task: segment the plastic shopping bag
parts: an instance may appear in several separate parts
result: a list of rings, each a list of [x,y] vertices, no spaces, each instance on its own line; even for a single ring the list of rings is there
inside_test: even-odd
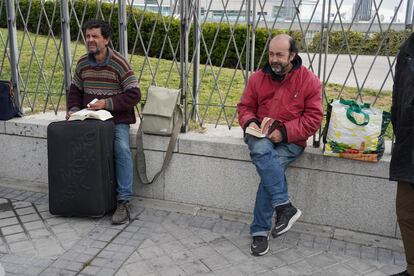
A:
[[[384,134],[390,121],[390,113],[372,107],[368,104],[359,104],[352,100],[347,100],[341,99],[332,102],[328,108],[327,124],[324,135],[324,155],[333,156],[364,161],[371,162],[378,162],[382,156],[384,151]]]

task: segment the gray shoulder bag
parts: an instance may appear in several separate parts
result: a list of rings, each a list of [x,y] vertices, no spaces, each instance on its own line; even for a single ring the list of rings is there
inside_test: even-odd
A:
[[[182,110],[178,102],[179,100],[180,90],[164,88],[163,87],[149,86],[147,99],[142,112],[142,116],[139,128],[136,137],[136,145],[137,149],[136,154],[137,172],[140,179],[143,184],[151,184],[156,180],[167,167],[171,159],[176,140],[183,121],[183,117]],[[166,136],[171,136],[166,152],[165,158],[161,168],[155,175],[152,180],[148,180],[146,169],[145,155],[143,147],[143,133]]]

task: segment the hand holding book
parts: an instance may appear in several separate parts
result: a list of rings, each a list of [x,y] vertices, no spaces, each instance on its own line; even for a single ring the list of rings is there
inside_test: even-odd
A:
[[[259,129],[256,124],[256,127],[252,126],[248,126],[245,131],[246,133],[254,136],[258,138],[262,138],[266,137],[271,138],[270,136],[274,130],[279,128],[283,125],[280,122],[274,119],[267,117],[265,117],[262,122]]]
[[[112,114],[108,111],[104,110],[106,103],[103,99],[99,100],[95,98],[92,101],[87,104],[87,108],[85,108],[76,112],[68,112],[66,116],[66,120],[72,121],[73,120],[97,119],[104,121],[113,118]]]
[[[94,98],[91,102],[87,104],[87,108],[93,110],[98,110],[105,109],[106,107],[106,101],[103,99],[98,100],[98,99]]]
[[[256,137],[259,138],[263,138],[267,136],[262,132],[262,131],[257,125],[257,124],[253,122],[254,123],[250,123],[250,125],[246,128],[245,133]]]

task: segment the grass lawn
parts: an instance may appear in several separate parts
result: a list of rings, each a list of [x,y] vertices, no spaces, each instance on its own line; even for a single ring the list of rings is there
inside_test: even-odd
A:
[[[30,110],[26,113],[65,110],[65,93],[63,89],[63,57],[57,49],[61,49],[60,38],[55,38],[27,33],[18,31],[18,43],[20,51],[19,64],[22,82],[21,95],[23,99],[23,107]],[[200,79],[198,100],[199,104],[196,113],[196,121],[203,123],[212,123],[232,125],[237,125],[236,111],[235,106],[239,100],[244,88],[245,80],[243,71],[229,68],[212,67],[208,65],[202,64],[199,70]],[[180,64],[169,60],[154,58],[147,58],[136,55],[130,55],[129,60],[140,82],[144,100],[148,86],[152,84],[173,88],[178,88],[180,84],[180,78],[179,74]],[[363,102],[374,103],[375,107],[389,111],[391,103],[391,91],[382,91],[376,100],[377,90],[363,89],[361,93]],[[347,99],[355,99],[358,94],[358,89],[329,83],[325,88],[326,100],[336,99],[340,96]],[[1,79],[10,79],[10,65],[7,57],[8,53],[4,53],[4,46],[7,36],[7,29],[0,29],[0,67]],[[75,63],[86,51],[82,43],[71,43],[72,59]],[[187,96],[188,102],[192,103],[192,68],[190,68],[189,79],[189,91]],[[391,138],[391,128],[387,132],[387,136]],[[197,125],[192,122],[192,126]]]

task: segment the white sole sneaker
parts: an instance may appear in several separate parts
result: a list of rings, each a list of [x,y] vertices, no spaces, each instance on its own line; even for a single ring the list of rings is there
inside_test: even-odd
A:
[[[274,229],[272,232],[273,239],[283,234],[288,231],[299,218],[302,214],[302,213],[300,209],[297,209],[297,211],[293,217],[289,220],[287,227],[282,230],[279,232],[275,233]]]
[[[256,256],[262,256],[268,253],[269,249],[269,245],[266,250],[260,253],[253,253],[251,249],[250,251],[251,255]]]
[[[263,251],[259,253],[255,252],[253,252],[251,247],[250,246],[250,251],[251,255],[256,256],[262,256],[268,253],[269,249],[270,249],[269,244],[269,236],[267,236],[267,239],[268,243],[267,248]]]

